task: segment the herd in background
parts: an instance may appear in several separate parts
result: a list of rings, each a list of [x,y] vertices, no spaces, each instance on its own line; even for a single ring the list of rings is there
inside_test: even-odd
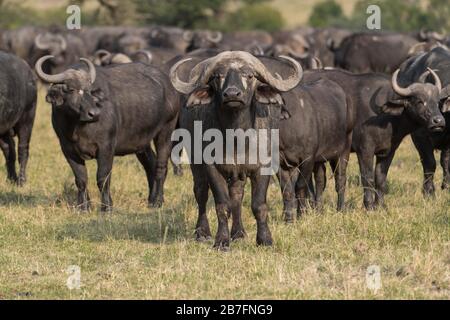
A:
[[[441,150],[441,164],[444,174],[442,189],[450,188],[450,50],[450,38],[436,32],[421,30],[416,33],[355,32],[334,28],[316,29],[305,27],[270,34],[262,31],[244,31],[227,34],[205,30],[193,31],[170,27],[88,27],[76,31],[28,26],[13,30],[0,30],[0,145],[6,159],[8,178],[22,185],[26,179],[25,170],[36,105],[36,87],[32,67],[41,80],[50,84],[46,99],[52,106],[52,123],[64,154],[73,171],[78,192],[77,207],[82,210],[90,209],[85,160],[97,159],[97,184],[100,191],[102,212],[111,210],[110,182],[114,156],[135,154],[145,170],[149,192],[148,205],[161,206],[164,200],[163,189],[172,148],[171,135],[176,128],[183,128],[194,134],[194,121],[202,121],[204,132],[209,129],[280,129],[280,169],[277,175],[280,183],[285,221],[292,222],[310,207],[320,209],[326,182],[326,162],[334,172],[338,211],[345,206],[346,169],[350,153],[356,153],[360,169],[365,207],[370,210],[385,205],[386,177],[395,152],[404,138],[410,133],[420,156],[424,172],[423,192],[432,196],[435,191],[433,179],[436,168],[434,150]],[[251,179],[251,209],[257,221],[257,245],[271,245],[272,237],[267,223],[268,213],[266,198],[270,177],[261,174],[262,164],[191,164],[194,182],[194,193],[199,212],[195,236],[199,241],[211,238],[206,209],[209,191],[214,195],[218,224],[214,247],[227,250],[231,241],[246,236],[241,217],[241,208],[246,180]],[[15,168],[15,134],[19,140],[18,150],[20,169],[18,177]],[[232,219],[231,233],[227,225],[230,215]],[[181,167],[173,166],[178,174]],[[153,140],[155,151],[149,145]],[[203,142],[202,151],[208,146]]]

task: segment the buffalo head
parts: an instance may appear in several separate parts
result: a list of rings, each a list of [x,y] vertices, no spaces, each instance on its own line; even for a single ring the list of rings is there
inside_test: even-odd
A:
[[[187,58],[180,61],[171,68],[170,75],[172,83],[176,90],[189,96],[186,106],[188,107],[196,105],[207,104],[213,101],[218,105],[229,110],[236,110],[249,106],[254,98],[259,102],[265,104],[275,104],[282,105],[282,99],[279,92],[285,92],[290,90],[297,86],[302,77],[303,71],[299,63],[292,58],[283,56],[281,57],[291,64],[294,70],[294,74],[287,79],[283,79],[277,74],[273,75],[259,59],[247,52],[239,51],[226,51],[207,59],[199,63],[191,70],[188,82],[184,82],[178,78],[177,71],[180,65],[192,59]]]
[[[403,106],[410,116],[417,121],[428,128],[431,131],[435,132],[443,131],[445,127],[445,120],[440,111],[439,105],[441,98],[442,85],[439,77],[432,69],[428,68],[426,72],[421,75],[417,82],[412,84],[405,88],[400,87],[397,81],[397,77],[400,70],[396,70],[392,77],[392,87],[395,93],[400,96]],[[434,80],[434,84],[426,83],[426,79],[430,74]]]
[[[35,67],[37,75],[44,81],[51,84],[46,97],[47,102],[51,103],[54,107],[59,108],[69,115],[77,118],[83,122],[93,122],[98,120],[101,109],[101,102],[104,98],[103,92],[99,89],[94,89],[92,85],[95,81],[96,77],[96,69],[92,62],[87,59],[82,58],[79,60],[87,65],[89,71],[71,68],[61,73],[53,75],[46,74],[42,69],[42,64],[47,60],[54,57],[50,56],[44,56],[37,61]]]
[[[37,35],[34,42],[36,47],[37,48],[55,57],[54,62],[56,65],[60,65],[64,63],[64,56],[67,49],[67,42],[65,38],[60,34],[55,34],[47,32],[47,33]]]

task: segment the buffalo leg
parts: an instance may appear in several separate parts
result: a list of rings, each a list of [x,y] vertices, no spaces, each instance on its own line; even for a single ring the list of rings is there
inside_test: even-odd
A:
[[[414,143],[419,154],[423,169],[424,178],[423,185],[423,192],[425,196],[433,196],[435,192],[434,179],[434,174],[436,170],[436,160],[435,160],[433,147],[431,141],[422,137],[420,136],[412,135],[412,139]]]
[[[154,141],[156,149],[156,168],[154,184],[150,198],[150,205],[153,207],[161,207],[164,201],[164,185],[167,174],[168,161],[170,157],[172,147],[171,136],[172,132],[171,127],[173,126],[168,125],[165,129],[160,132]]]
[[[229,191],[231,203],[232,220],[231,237],[232,240],[237,240],[237,239],[246,237],[246,233],[243,226],[241,212],[242,201],[244,194],[245,180],[241,180],[238,178],[234,180],[229,184]]]
[[[310,161],[304,161],[299,167],[299,171],[298,178],[296,182],[295,187],[296,198],[298,202],[297,211],[297,217],[300,218],[302,214],[306,212],[308,199],[308,192],[309,194],[308,188],[310,179],[311,179],[314,168],[314,162]]]
[[[230,200],[228,190],[228,186],[225,180],[213,165],[209,165],[206,170],[207,170],[208,181],[212,191],[214,197],[217,217],[218,219],[218,227],[214,245],[214,248],[224,251],[228,251],[230,244],[230,235],[228,225],[228,220],[230,212]]]
[[[289,170],[287,170],[280,168],[277,176],[279,180],[282,194],[283,202],[283,216],[286,223],[292,223],[294,219],[294,213],[297,206],[297,202],[295,196],[295,183],[298,177],[298,169],[294,168]]]
[[[5,158],[6,163],[8,180],[12,182],[17,182],[18,180],[16,172],[15,164],[16,160],[16,153],[14,140],[12,136],[8,133],[0,137],[0,148],[1,148]]]
[[[325,189],[326,185],[326,168],[325,163],[316,163],[315,166],[314,170],[315,192],[315,197],[313,203],[313,207],[317,209],[321,210],[323,205],[322,200],[323,193]]]
[[[370,152],[366,152],[362,153],[357,153],[361,176],[361,181],[363,186],[364,196],[364,205],[367,210],[374,210],[374,204],[374,175],[373,160],[374,154]]]
[[[440,161],[443,171],[443,180],[441,188],[444,190],[449,189],[450,185],[450,147],[441,151],[441,156]]]
[[[251,207],[257,223],[257,232],[256,241],[257,245],[270,246],[273,242],[270,230],[268,224],[268,209],[266,201],[267,190],[271,177],[270,175],[254,175],[251,182],[252,192]]]
[[[36,109],[36,105],[37,104],[33,103],[28,111],[24,113],[24,114],[15,129],[17,133],[18,137],[18,158],[20,167],[19,174],[18,183],[21,187],[26,181],[26,169],[28,161],[29,155],[29,149],[34,120],[35,116]]]
[[[376,161],[375,174],[376,196],[375,202],[375,206],[384,206],[384,195],[386,194],[387,178],[388,171],[395,153],[395,149],[393,149],[388,156],[384,157],[377,157]]]
[[[77,209],[84,211],[88,211],[90,208],[90,200],[87,188],[88,178],[87,171],[84,160],[66,157],[67,160],[74,174],[75,178],[75,183],[78,190],[77,203]]]
[[[101,194],[101,212],[107,212],[112,211],[113,205],[112,199],[110,193],[110,187],[112,171],[113,161],[114,155],[108,152],[100,152],[97,161],[97,185],[99,190]]]
[[[146,175],[148,183],[149,192],[148,201],[149,206],[150,204],[150,198],[154,181],[155,172],[156,168],[156,163],[155,158],[156,156],[150,146],[147,146],[143,151],[136,153],[137,158],[144,168]]]
[[[207,216],[206,207],[208,199],[208,195],[209,189],[207,177],[201,165],[192,164],[191,167],[193,177],[194,185],[194,193],[196,201],[198,205],[198,218],[195,231],[196,239],[198,241],[205,241],[211,239],[211,233]]]

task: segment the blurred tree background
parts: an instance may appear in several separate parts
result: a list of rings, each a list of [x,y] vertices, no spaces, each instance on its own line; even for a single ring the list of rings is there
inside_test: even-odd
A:
[[[381,26],[382,30],[391,31],[399,31],[403,32],[416,31],[422,28],[443,32],[450,32],[450,4],[449,0],[358,0],[353,9],[353,13],[349,16],[344,15],[341,6],[334,0],[327,0],[315,5],[309,19],[310,26],[319,27],[330,26],[348,28],[355,30],[367,30],[366,26],[366,22],[368,15],[366,11],[369,5],[378,5],[381,10]]]
[[[450,0],[309,0],[291,0],[287,2],[283,0],[71,0],[0,0],[0,28],[13,28],[26,24],[42,25],[61,24],[67,17],[65,9],[68,4],[79,4],[82,9],[82,24],[87,25],[139,25],[156,24],[176,26],[184,28],[204,28],[227,31],[258,29],[270,31],[275,31],[290,26],[306,24],[316,27],[332,26],[349,28],[355,30],[366,30],[367,6],[375,4],[381,7],[381,24],[382,30],[411,31],[423,28],[444,32],[450,32]],[[304,15],[306,10],[309,21],[299,20],[299,16]],[[286,16],[291,18],[286,22]]]

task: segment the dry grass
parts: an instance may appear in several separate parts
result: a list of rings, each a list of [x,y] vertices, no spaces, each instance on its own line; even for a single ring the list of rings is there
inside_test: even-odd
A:
[[[188,169],[182,179],[170,174],[166,187],[166,205],[161,209],[146,209],[147,194],[144,173],[133,156],[116,159],[113,174],[112,190],[116,211],[108,216],[95,211],[85,215],[72,210],[76,194],[72,174],[60,151],[57,139],[50,125],[50,107],[44,102],[42,89],[32,142],[28,184],[23,189],[12,186],[2,178],[0,184],[0,298],[24,299],[71,298],[94,299],[123,298],[141,299],[148,298],[200,299],[269,298],[279,299],[320,298],[368,299],[375,298],[450,298],[450,249],[450,198],[448,193],[438,192],[435,200],[424,200],[420,192],[421,170],[417,156],[408,137],[394,160],[390,174],[390,191],[387,197],[388,211],[367,212],[361,209],[361,187],[354,185],[358,170],[353,156],[349,173],[348,211],[344,213],[334,211],[335,199],[332,184],[327,186],[325,211],[321,214],[310,213],[293,225],[285,225],[280,218],[281,202],[277,184],[270,185],[269,202],[271,209],[271,227],[275,242],[273,248],[260,248],[255,246],[255,222],[250,211],[248,192],[245,198],[243,216],[249,238],[232,244],[231,253],[221,253],[212,249],[212,243],[196,243],[192,237],[196,216],[196,206],[192,193],[192,181]],[[382,290],[375,294],[367,289],[365,282],[366,267],[373,264],[381,266]],[[81,266],[81,289],[69,291],[66,285],[68,265]],[[91,195],[97,204],[99,199],[95,184],[95,163],[89,164]],[[217,223],[211,201],[208,214],[214,231]],[[3,166],[1,174],[6,177]]]

